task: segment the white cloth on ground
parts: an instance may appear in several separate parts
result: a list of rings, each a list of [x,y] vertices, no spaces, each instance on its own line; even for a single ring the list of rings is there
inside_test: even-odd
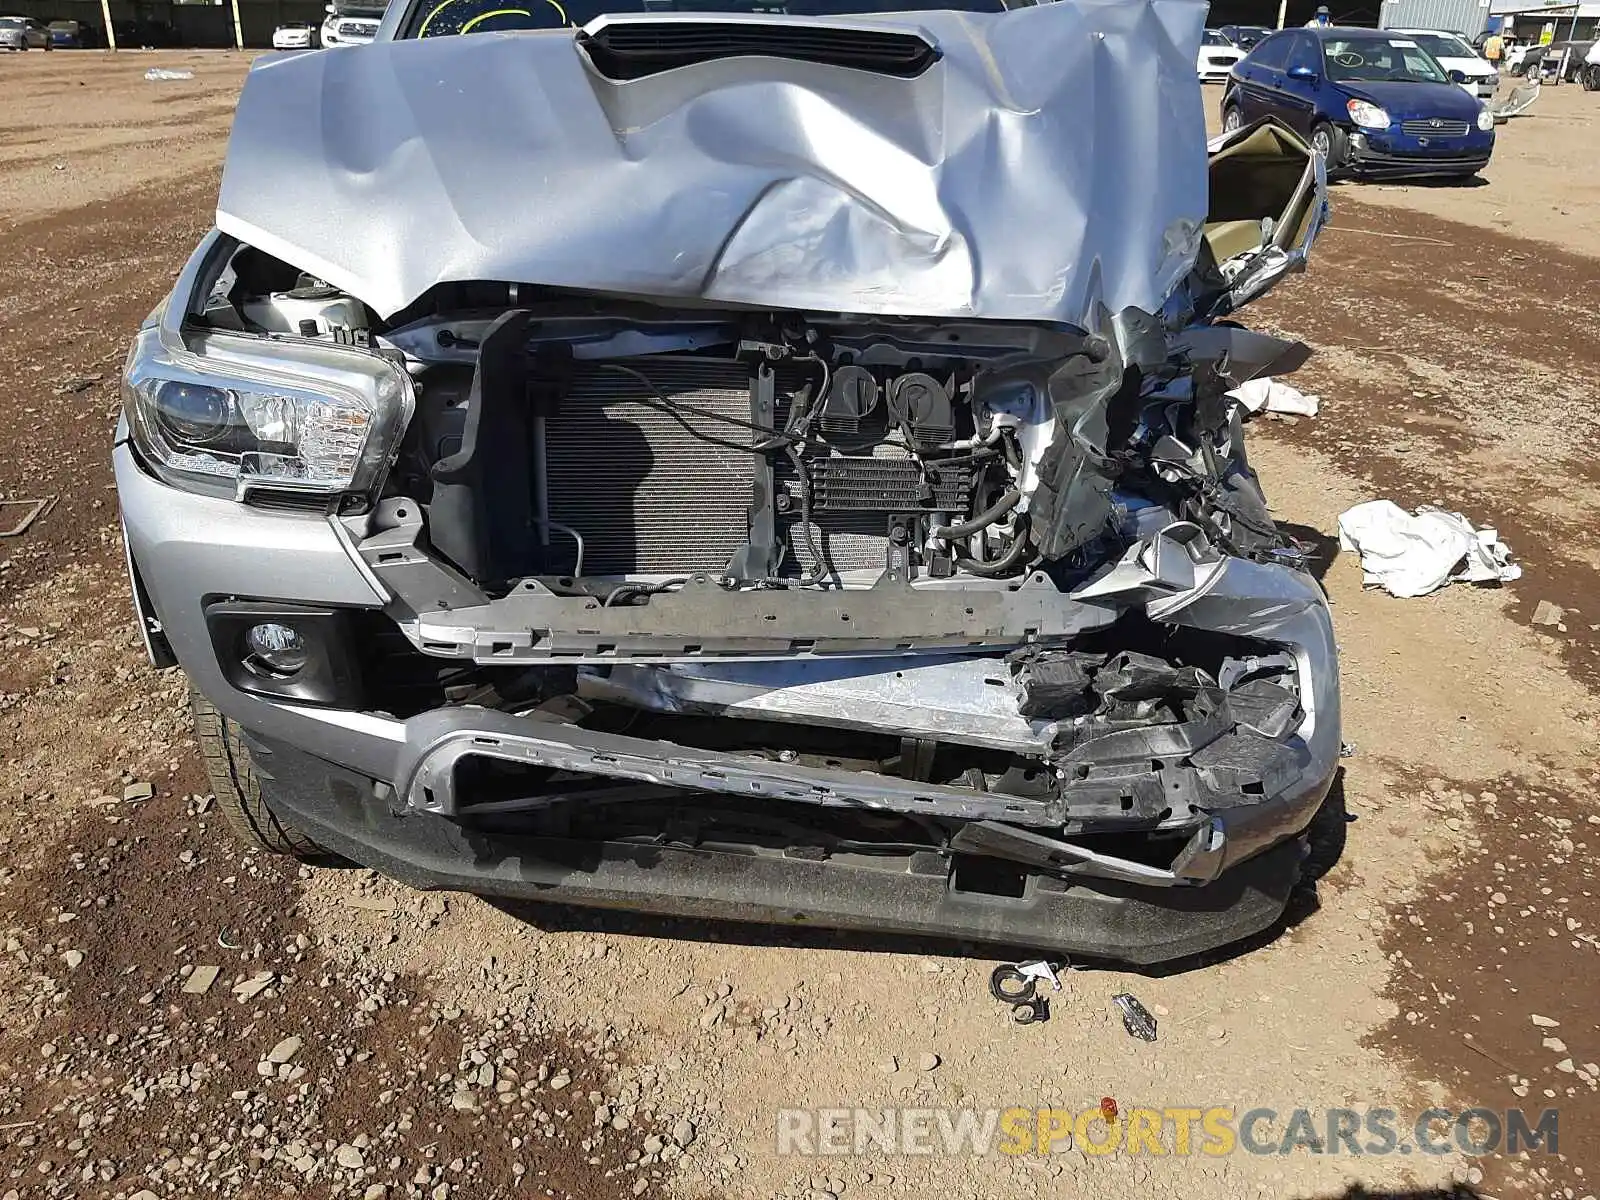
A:
[[[1411,515],[1388,500],[1375,500],[1354,506],[1339,516],[1338,525],[1341,549],[1358,553],[1366,584],[1381,586],[1398,598],[1425,595],[1452,581],[1481,582],[1514,580],[1521,577],[1521,566],[1510,562],[1510,551],[1493,528],[1476,529],[1463,515],[1422,505]]]
[[[1317,415],[1320,402],[1319,397],[1302,393],[1297,389],[1269,376],[1249,380],[1226,393],[1252,414],[1263,412],[1313,417]]]

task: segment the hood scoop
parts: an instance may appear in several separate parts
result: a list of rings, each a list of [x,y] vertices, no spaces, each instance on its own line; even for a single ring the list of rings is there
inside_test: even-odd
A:
[[[920,76],[941,57],[938,47],[921,33],[890,31],[863,25],[816,24],[792,19],[776,22],[755,18],[605,18],[589,24],[576,38],[595,70],[611,81],[626,82],[683,67],[726,58],[762,56],[862,70],[905,79]]]

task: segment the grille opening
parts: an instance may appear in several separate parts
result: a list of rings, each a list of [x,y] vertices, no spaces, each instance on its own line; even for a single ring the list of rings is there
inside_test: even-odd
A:
[[[665,22],[613,23],[592,34],[580,33],[577,40],[597,70],[611,80],[626,81],[721,58],[757,55],[871,71],[900,78],[916,78],[940,58],[938,49],[917,35],[864,29],[738,21],[673,21]]]

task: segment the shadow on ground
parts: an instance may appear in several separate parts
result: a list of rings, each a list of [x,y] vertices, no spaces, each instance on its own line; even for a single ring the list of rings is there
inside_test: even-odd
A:
[[[1307,569],[1320,583],[1340,552],[1339,539],[1313,527],[1302,524],[1276,521],[1278,530],[1302,548],[1307,555]]]
[[[1359,1185],[1353,1185],[1345,1191],[1337,1194],[1324,1194],[1307,1198],[1307,1200],[1491,1200],[1475,1188],[1464,1183],[1459,1183],[1447,1188],[1438,1188],[1403,1190],[1371,1190]]]
[[[1402,184],[1407,187],[1413,187],[1435,189],[1459,189],[1468,190],[1487,186],[1489,181],[1480,175],[1461,176],[1426,177],[1388,180],[1382,179],[1374,181],[1379,183]],[[1336,181],[1346,187],[1360,188],[1362,181],[1350,179]]]

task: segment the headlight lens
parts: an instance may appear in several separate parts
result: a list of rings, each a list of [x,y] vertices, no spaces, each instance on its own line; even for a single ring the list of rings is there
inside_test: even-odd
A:
[[[1352,121],[1359,127],[1374,130],[1385,130],[1390,124],[1389,114],[1383,108],[1362,100],[1351,99],[1347,103],[1347,110]]]
[[[232,490],[237,496],[259,487],[322,494],[370,491],[380,482],[396,441],[409,418],[412,400],[409,379],[399,367],[376,355],[330,346],[270,341],[223,334],[198,335],[191,354],[168,355],[155,329],[146,329],[137,339],[124,376],[124,406],[139,450],[176,481],[203,490]]]
[[[1481,108],[1477,117],[1477,125],[1480,130],[1486,132],[1491,131],[1494,127],[1494,116],[1485,108]]]

